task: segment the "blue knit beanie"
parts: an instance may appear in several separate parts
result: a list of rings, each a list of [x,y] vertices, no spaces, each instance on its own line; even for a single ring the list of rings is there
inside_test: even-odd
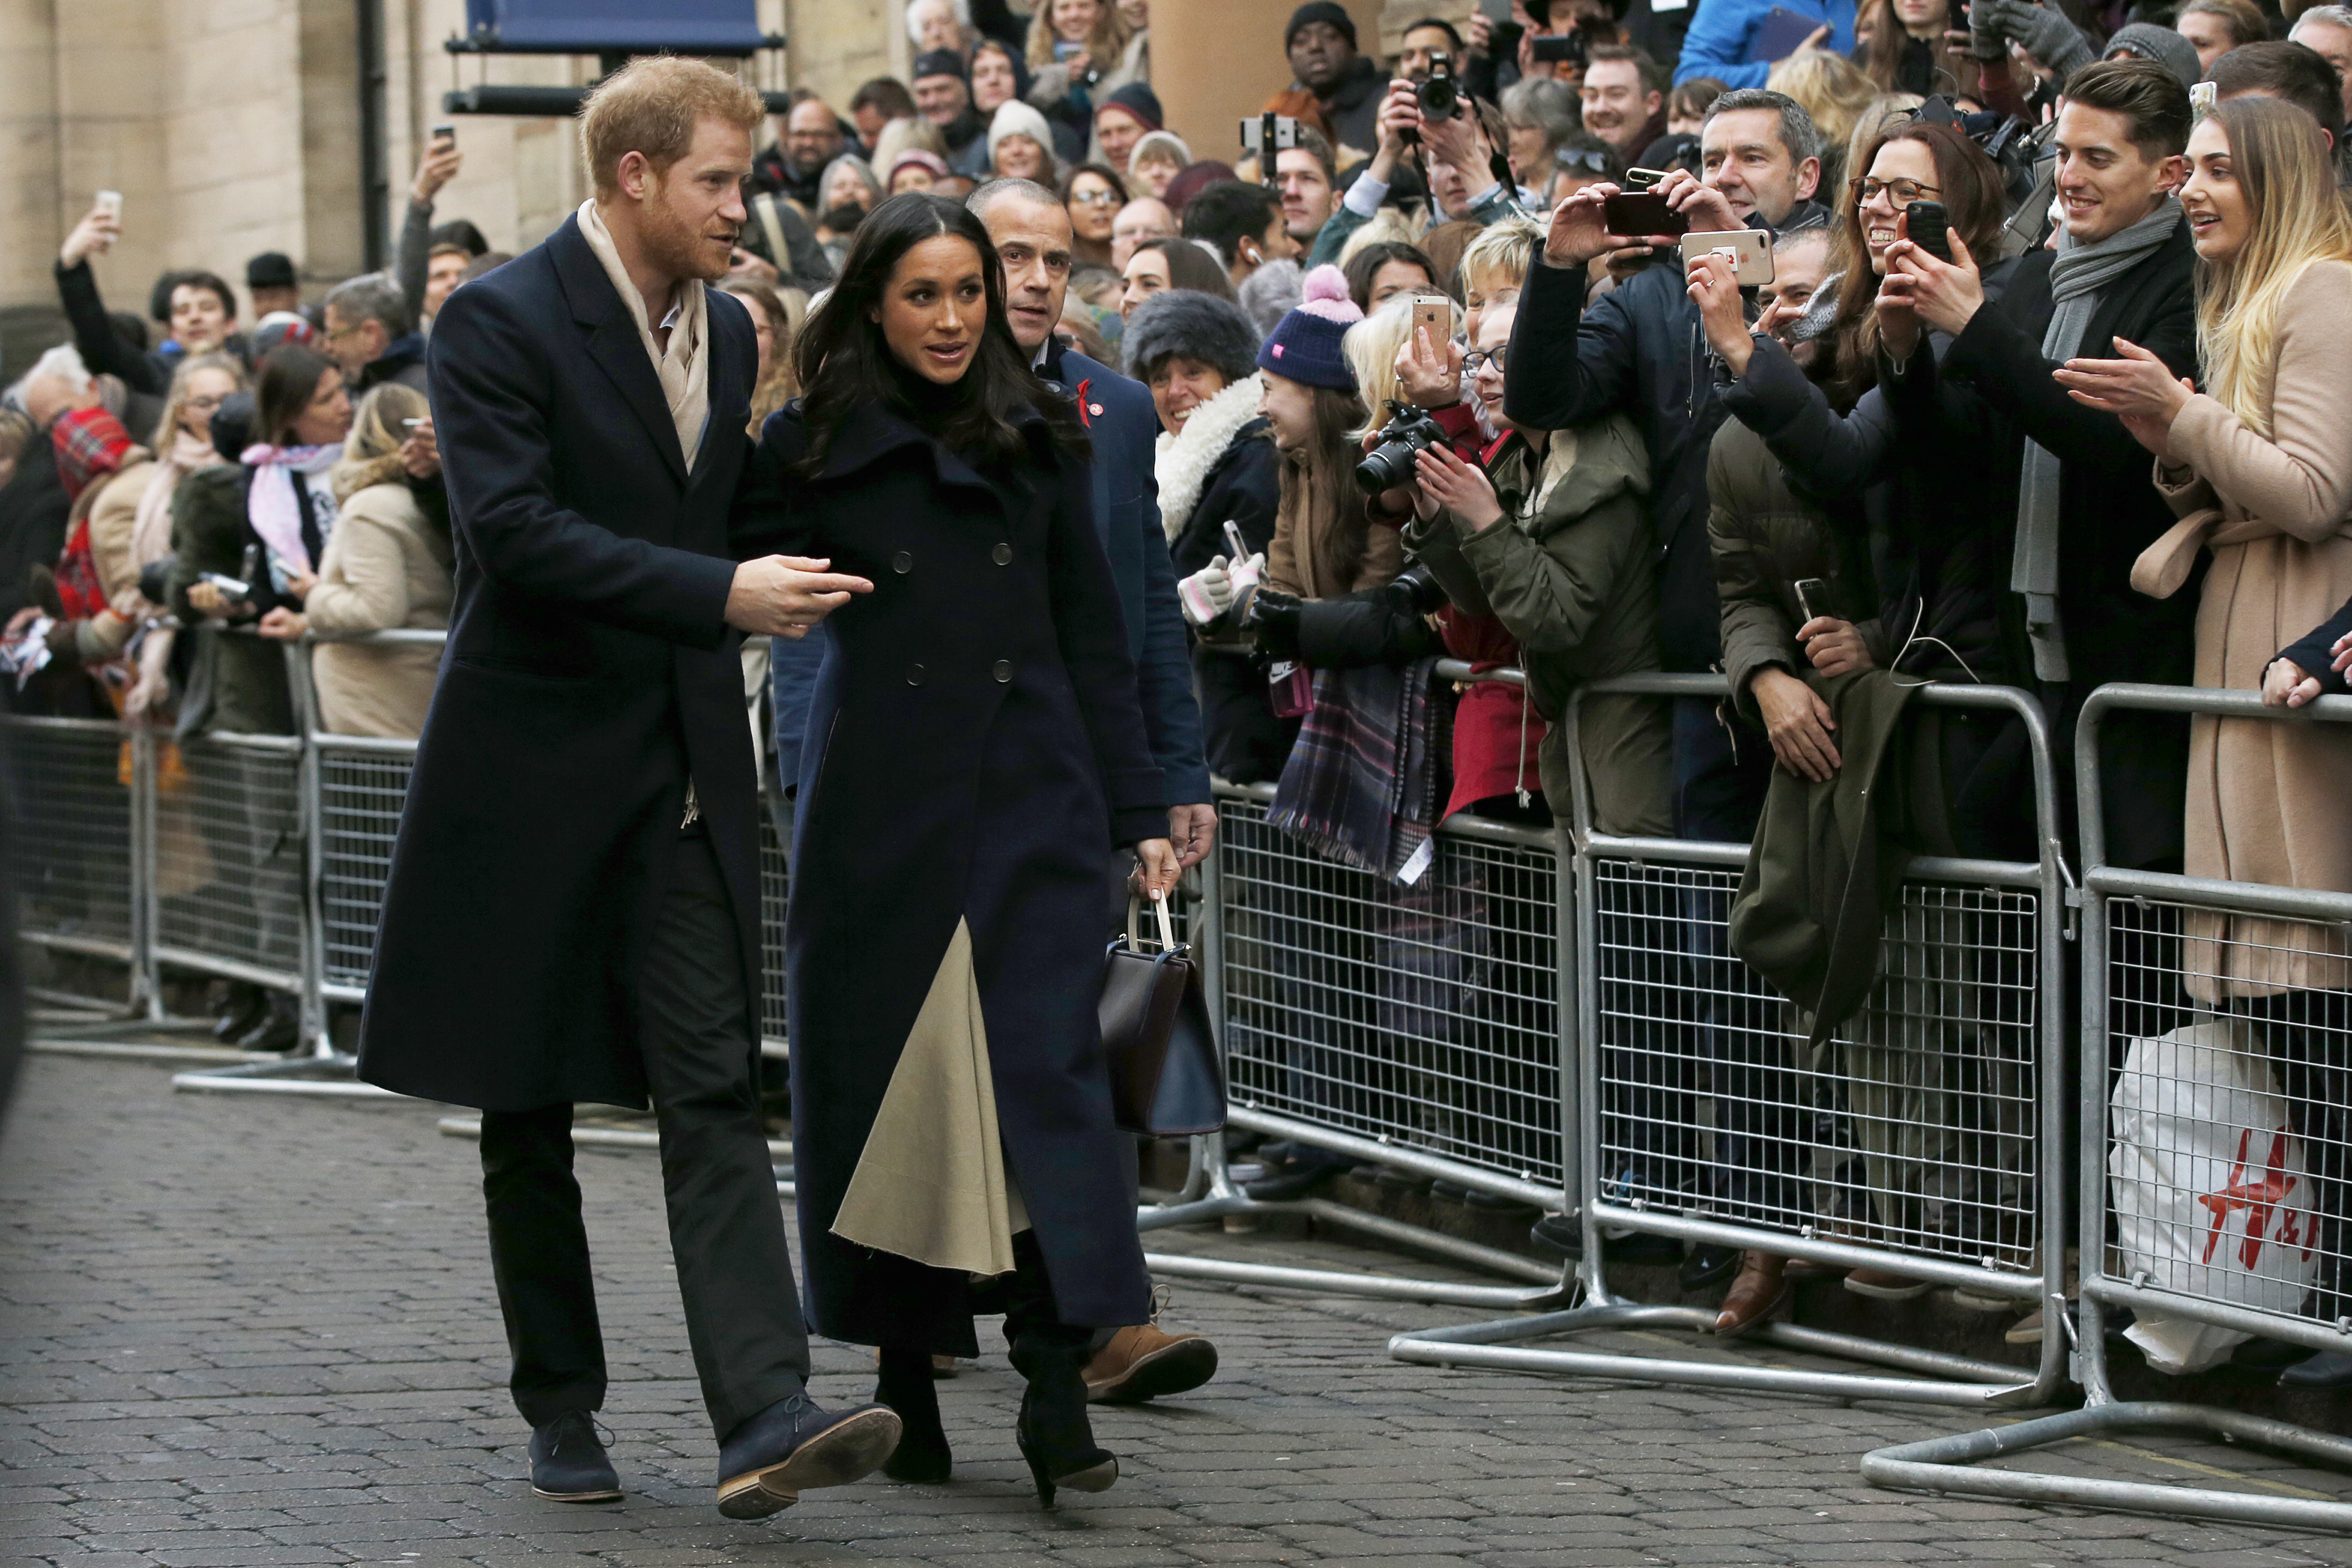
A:
[[[1255,363],[1259,368],[1305,384],[1351,393],[1358,391],[1357,380],[1341,349],[1348,328],[1363,320],[1362,311],[1352,302],[1344,275],[1338,267],[1327,264],[1317,268],[1306,277],[1302,303],[1286,313],[1261,345]]]

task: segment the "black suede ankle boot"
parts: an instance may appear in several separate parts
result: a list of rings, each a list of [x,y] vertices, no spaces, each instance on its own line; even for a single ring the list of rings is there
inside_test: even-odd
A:
[[[1028,1382],[1016,1425],[1017,1444],[1030,1468],[1042,1506],[1053,1508],[1057,1487],[1087,1493],[1106,1490],[1118,1479],[1118,1458],[1095,1442],[1090,1425],[1083,1369],[1091,1330],[1060,1323],[1054,1310],[1050,1288],[1033,1232],[1015,1237],[1016,1272],[1010,1283],[1005,1328],[1012,1363]]]
[[[950,1479],[952,1456],[941,1425],[930,1354],[927,1351],[884,1346],[879,1352],[879,1375],[875,1401],[898,1413],[904,1429],[897,1448],[883,1468],[886,1475],[897,1480],[938,1484]]]

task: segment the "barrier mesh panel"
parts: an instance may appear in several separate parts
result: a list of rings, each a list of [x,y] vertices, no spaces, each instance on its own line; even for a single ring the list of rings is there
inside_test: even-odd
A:
[[[1272,1111],[1548,1184],[1562,1182],[1555,851],[1442,836],[1434,863],[1416,886],[1405,889],[1325,859],[1268,824],[1262,802],[1221,802],[1225,1035],[1232,1097]]]
[[[329,743],[320,753],[324,981],[328,984],[364,988],[368,982],[399,822],[414,763],[413,756],[371,752],[340,754]]]
[[[2344,1224],[2348,1150],[2352,1143],[2352,930],[2344,925],[2232,913],[2192,904],[2134,899],[2107,903],[2108,1273],[2134,1282],[2275,1314],[2339,1323],[2352,1318],[2352,1271]]]
[[[299,759],[295,752],[198,739],[181,744],[184,780],[164,784],[158,800],[158,945],[198,961],[210,956],[257,966],[280,974],[288,986],[298,986],[305,866],[298,801]]]
[[[29,933],[127,948],[131,937],[132,910],[131,795],[126,731],[103,721],[84,724],[6,722],[0,730],[9,801],[14,813],[15,874],[20,900],[19,930]]]
[[[1881,932],[1879,976],[1864,1007],[1820,1047],[1807,1045],[1811,1022],[1732,953],[1727,925],[1737,871],[1600,859],[1595,862],[1601,1170],[1603,1199],[2019,1271],[2035,1268],[2038,896],[2018,889],[1909,884]]]

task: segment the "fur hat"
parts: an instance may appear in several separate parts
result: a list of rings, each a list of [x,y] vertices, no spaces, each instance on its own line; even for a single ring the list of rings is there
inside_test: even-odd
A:
[[[1253,371],[1260,334],[1237,303],[1196,289],[1165,289],[1138,304],[1126,325],[1124,342],[1127,374],[1142,381],[1157,363],[1178,353],[1214,367],[1228,384],[1245,378]]]
[[[1255,363],[1258,368],[1305,384],[1354,393],[1359,383],[1341,349],[1347,329],[1363,320],[1363,312],[1352,302],[1344,276],[1337,267],[1326,264],[1306,275],[1301,303],[1285,315],[1261,347]]]

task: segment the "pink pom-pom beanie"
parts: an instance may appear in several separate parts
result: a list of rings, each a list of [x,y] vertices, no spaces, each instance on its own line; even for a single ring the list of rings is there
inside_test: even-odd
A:
[[[1350,298],[1346,281],[1339,268],[1328,264],[1316,268],[1305,278],[1302,303],[1286,313],[1262,344],[1256,361],[1258,368],[1308,385],[1349,392],[1357,391],[1357,382],[1341,349],[1347,329],[1364,318]]]

